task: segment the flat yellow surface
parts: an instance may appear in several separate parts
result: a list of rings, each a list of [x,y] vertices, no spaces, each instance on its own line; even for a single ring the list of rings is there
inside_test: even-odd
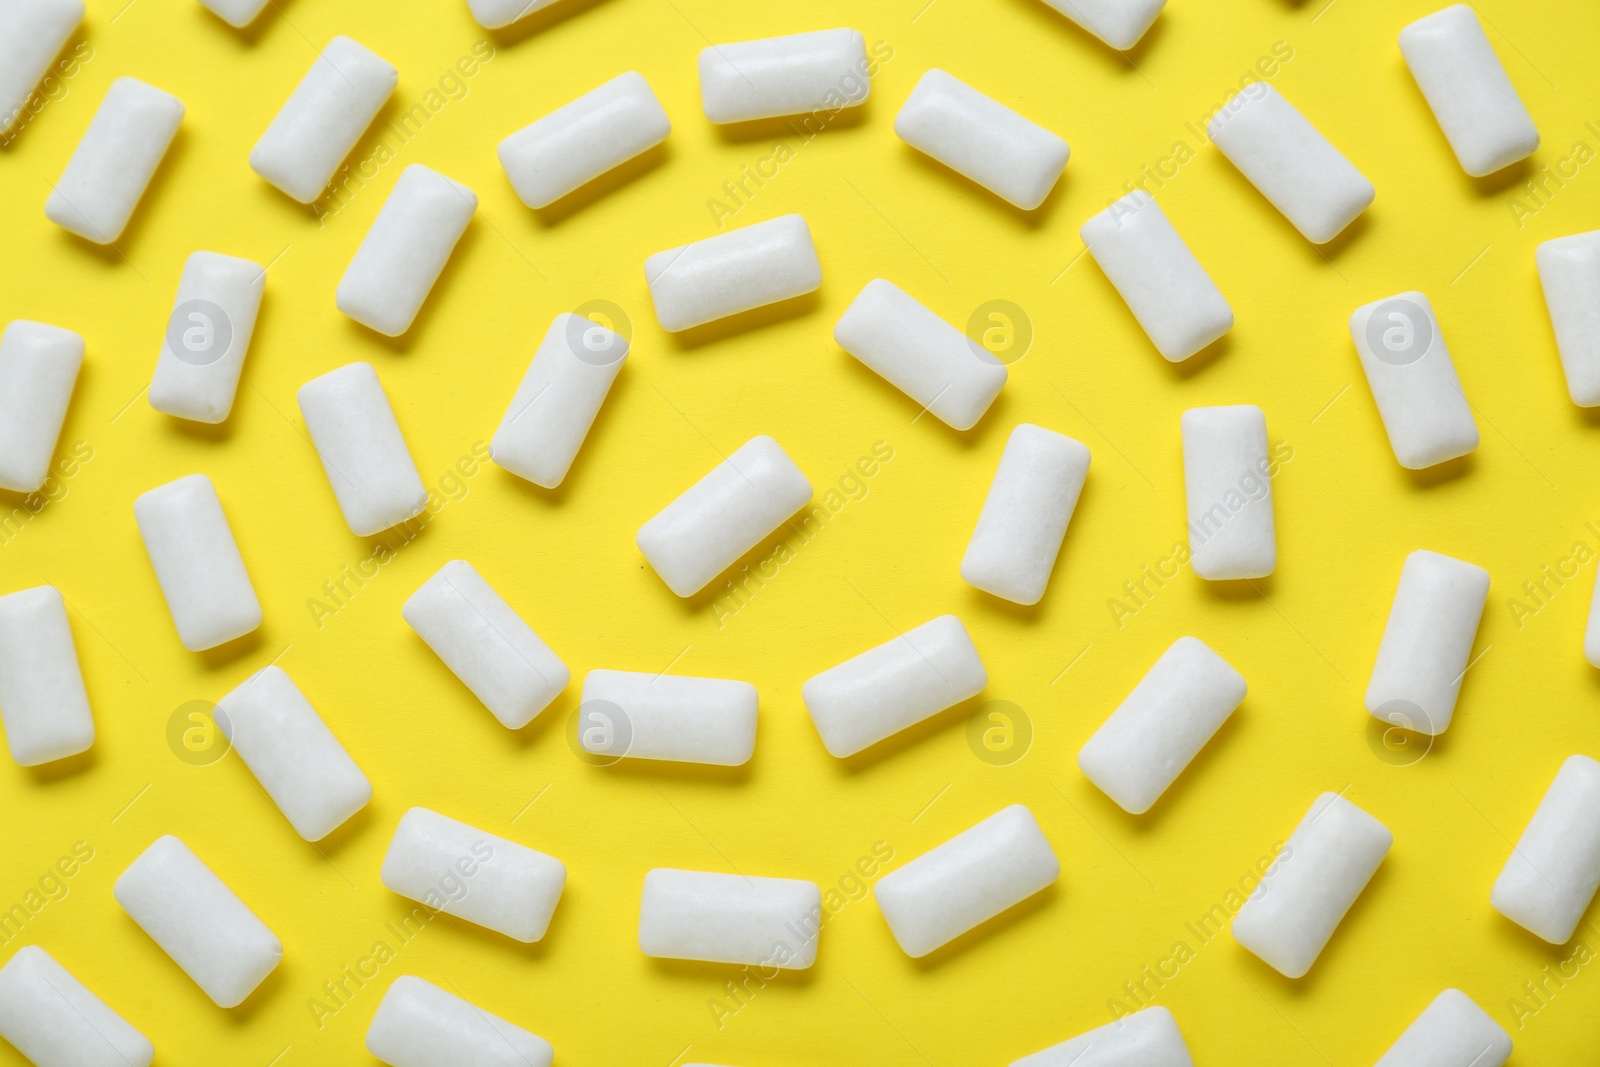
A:
[[[0,760],[0,904],[25,909],[0,952],[40,943],[154,1041],[161,1064],[363,1064],[367,1022],[394,976],[418,973],[548,1038],[561,1065],[1000,1065],[1152,1000],[1175,1011],[1198,1064],[1368,1065],[1444,986],[1462,987],[1515,1036],[1518,1067],[1592,1065],[1600,1006],[1600,917],[1554,949],[1490,911],[1489,886],[1563,758],[1600,751],[1600,685],[1580,650],[1600,532],[1595,421],[1568,402],[1533,265],[1538,241],[1600,226],[1599,8],[1577,0],[1484,0],[1480,15],[1545,141],[1530,164],[1479,182],[1459,169],[1397,52],[1396,33],[1435,0],[1174,0],[1136,51],[1120,57],[1036,0],[726,3],[697,0],[569,0],[504,35],[482,32],[460,1],[288,0],[240,34],[185,0],[90,0],[77,66],[0,158],[0,319],[33,318],[81,331],[88,347],[47,505],[7,497],[0,591],[53,582],[66,596],[100,736],[88,757],[39,773]],[[648,568],[632,540],[638,526],[745,440],[763,432],[783,443],[831,513],[820,534],[751,557],[765,578],[682,602]],[[814,969],[728,995],[739,969],[647,960],[634,941],[642,875],[660,865],[805,878],[837,891]],[[233,754],[209,763],[183,746],[189,714],[274,660],[293,676],[376,785],[371,807],[319,848],[298,838]],[[992,411],[971,433],[954,433],[838,349],[830,329],[864,282],[887,276],[958,327],[991,299],[1022,308],[1034,336]],[[1485,565],[1494,582],[1454,725],[1426,754],[1385,750],[1360,702],[1404,555],[1422,546]],[[1307,979],[1286,981],[1215,928],[1322,790],[1340,791],[1393,829],[1396,846]],[[443,916],[406,942],[390,926],[411,908],[377,877],[396,820],[421,804],[561,857],[571,875],[546,941],[531,948]],[[1181,574],[1149,582],[1185,535],[1178,415],[1194,405],[1256,402],[1291,455],[1274,480],[1280,561],[1273,578],[1231,589]],[[1035,812],[1063,863],[1054,888],[928,960],[901,954],[863,883],[992,813],[1019,801]],[[1075,752],[1171,641],[1194,633],[1248,677],[1248,700],[1153,811],[1130,818],[1083,779]],[[763,699],[757,754],[743,771],[582,763],[565,740],[585,670],[601,667],[749,679]],[[946,611],[966,621],[991,673],[987,694],[863,758],[827,756],[799,698],[808,676]],[[113,879],[163,833],[180,834],[283,940],[285,960],[243,1008],[218,1010],[113,902]],[[478,460],[552,316],[599,299],[626,309],[634,348],[565,486],[548,493]],[[1079,438],[1094,451],[1090,477],[1044,602],[1022,611],[965,587],[956,568],[1010,427],[1028,420]],[[1356,305],[1414,287],[1432,299],[1483,435],[1478,451],[1439,475],[1408,475],[1390,454],[1345,325]],[[402,600],[451,558],[468,558],[574,668],[574,684],[525,731],[505,731],[401,621]],[[720,131],[700,113],[695,56],[705,44],[850,24],[887,50],[868,103],[809,140],[781,122]],[[1149,172],[1161,204],[1234,306],[1238,325],[1214,351],[1176,368],[1158,357],[1076,236],[1079,223]],[[1267,77],[1375,182],[1378,199],[1347,236],[1319,253],[1202,138],[1204,119],[1250,76]],[[361,539],[345,528],[294,402],[302,382],[354,359],[376,366],[436,507],[420,536]],[[196,470],[213,477],[267,614],[258,636],[201,656],[180,647],[132,521],[136,494]],[[195,429],[158,414],[144,397],[184,258],[200,248],[273,264],[236,408],[222,429]],[[247,152],[327,39],[353,35],[400,68],[396,97],[353,156],[344,199],[306,210],[249,171]],[[656,327],[641,268],[648,253],[791,211],[810,221],[826,277],[815,297],[674,338]],[[431,165],[477,190],[481,208],[410,334],[390,343],[337,313],[335,285],[401,169]],[[917,154],[892,135],[894,111],[928,67],[941,66],[1069,139],[1074,155],[1047,204],[1025,215]],[[90,247],[46,222],[43,201],[112,79],[128,73],[177,94],[189,108],[177,141],[116,251]],[[644,72],[675,123],[666,147],[549,211],[518,203],[493,152],[500,137],[628,69]],[[967,719],[985,701],[1005,701],[1029,747],[978,759]],[[49,873],[76,849],[93,853],[67,880]],[[387,125],[423,105],[407,135]]]

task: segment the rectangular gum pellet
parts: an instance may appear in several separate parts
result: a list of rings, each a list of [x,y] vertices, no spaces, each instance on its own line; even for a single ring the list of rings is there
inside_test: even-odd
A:
[[[59,226],[91,242],[106,246],[120,237],[177,132],[185,110],[179,98],[131,77],[119,77],[112,83],[46,202],[45,214]]]
[[[239,898],[178,838],[169,834],[156,840],[127,867],[114,883],[113,894],[121,907],[219,1007],[232,1008],[244,1001],[277,965],[283,956],[281,942]]]
[[[403,335],[411,326],[477,209],[477,196],[470,188],[421,164],[411,164],[402,173],[340,280],[335,299],[340,312],[386,337]]]
[[[898,945],[912,958],[922,957],[1049,886],[1059,877],[1059,862],[1032,813],[1024,805],[1009,806],[881,878],[872,891]]]
[[[1077,440],[1032,424],[1020,424],[1010,434],[959,569],[964,581],[993,595],[1024,605],[1034,605],[1042,598],[1090,466],[1090,450]]]
[[[640,950],[649,957],[787,969],[807,969],[815,962],[822,919],[820,889],[815,883],[801,880],[662,868],[650,869],[644,880],[639,919]]]
[[[1351,335],[1397,462],[1407,469],[1421,470],[1474,451],[1479,443],[1478,430],[1433,309],[1424,293],[1409,291],[1356,308],[1350,319]]]
[[[228,24],[237,28],[242,28],[250,24],[267,5],[268,0],[200,0],[201,4]]]
[[[152,408],[175,417],[208,424],[222,423],[230,413],[265,287],[265,269],[251,260],[200,250],[186,260],[148,394]]]
[[[1311,242],[1322,245],[1341,233],[1375,198],[1375,188],[1325,136],[1271,85],[1257,80],[1239,91],[1207,124],[1207,134],[1232,164]]]
[[[1080,751],[1077,762],[1087,777],[1122,808],[1133,814],[1145,814],[1159,799],[1241,703],[1248,688],[1243,676],[1200,639],[1185,635],[1168,648]]]
[[[812,489],[805,476],[773,438],[763,435],[752,438],[648,521],[638,531],[636,543],[657,574],[680,597],[692,596],[772,533],[811,499]]]
[[[1380,1059],[1374,1067],[1502,1067],[1510,1057],[1513,1047],[1512,1039],[1484,1010],[1462,991],[1451,988],[1440,993]]]
[[[1049,195],[1067,164],[1070,150],[1066,140],[946,72],[933,67],[922,76],[895,118],[894,131],[903,141],[1024,211],[1037,208]]]
[[[753,754],[757,727],[758,695],[755,686],[743,681],[593,669],[585,676],[577,737],[584,750],[594,755],[732,766],[745,764]]]
[[[1463,169],[1474,178],[1488,175],[1532,154],[1539,145],[1539,132],[1469,4],[1455,4],[1409,24],[1399,34],[1399,47],[1413,76]]]
[[[1164,7],[1166,0],[1043,0],[1050,6],[1106,44],[1120,51],[1132,49],[1144,35]]]
[[[64,601],[56,587],[45,585],[0,596],[0,715],[11,756],[19,765],[34,766],[81,753],[94,744],[95,728]]]
[[[11,0],[0,6],[0,135],[8,133],[21,122],[31,98],[42,80],[83,19],[85,8],[83,0]]]
[[[507,729],[520,729],[542,712],[567,686],[571,672],[564,662],[466,560],[456,560],[446,563],[406,600],[401,611],[406,622]]]
[[[544,488],[555,488],[563,482],[628,354],[629,340],[604,325],[573,313],[561,313],[550,325],[490,442],[490,456],[497,465]]]
[[[22,946],[0,970],[0,1035],[28,1060],[40,1067],[149,1067],[155,1056],[151,1042],[39,946]]]
[[[822,278],[820,264],[810,231],[803,217],[793,213],[650,255],[644,263],[645,275],[658,322],[665,331],[674,333],[812,292],[820,287]]]
[[[965,627],[956,616],[945,614],[808,679],[801,688],[803,700],[829,754],[839,758],[848,757],[980,693],[987,684],[987,672]]]
[[[1233,313],[1225,298],[1154,199],[1140,189],[1117,200],[1081,225],[1080,235],[1091,254],[1163,357],[1175,363],[1188,359],[1224,335],[1233,326]]]
[[[832,113],[865,103],[870,91],[864,34],[846,27],[749,41],[711,45],[700,52],[698,62],[702,106],[707,119],[718,125],[816,112]]]
[[[15,319],[0,335],[0,489],[23,493],[37,492],[45,483],[86,349],[82,337],[73,331],[37,322]]]
[[[1266,577],[1275,570],[1277,556],[1266,421],[1262,410],[1254,404],[1192,408],[1181,415],[1187,521],[1186,525],[1194,573],[1205,580],[1234,580]]]
[[[566,882],[566,866],[556,858],[422,807],[413,807],[402,816],[381,866],[381,883],[392,892],[527,944],[543,939]]]
[[[1562,765],[1493,886],[1490,905],[1501,914],[1551,944],[1562,945],[1571,939],[1600,886],[1600,762],[1584,755],[1572,755]]]
[[[1373,716],[1393,726],[1431,736],[1443,733],[1450,725],[1478,626],[1486,604],[1490,581],[1489,573],[1479,566],[1431,551],[1417,550],[1406,557],[1363,703]]]
[[[1135,1012],[1058,1044],[1012,1062],[1009,1067],[1194,1067],[1194,1062],[1171,1011],[1158,1005]]]
[[[368,536],[386,530],[423,512],[428,497],[383,387],[370,363],[360,362],[346,365],[303,384],[297,394],[298,405],[347,525],[357,536]]]
[[[298,833],[308,841],[320,841],[367,804],[372,795],[372,785],[287,673],[275,666],[265,667],[218,701],[215,716],[219,728],[263,788]]]
[[[1319,795],[1232,924],[1233,937],[1245,948],[1287,977],[1296,979],[1305,976],[1388,852],[1394,837],[1383,824],[1346,799],[1332,792]]]
[[[458,1067],[467,1063],[478,1067],[552,1067],[554,1050],[548,1041],[438,986],[412,975],[398,976],[385,993],[364,1038],[368,1052],[391,1067]]]
[[[485,29],[498,29],[506,27],[519,20],[556,2],[556,0],[467,0],[467,5],[475,20]]]
[[[203,651],[255,631],[261,624],[264,615],[215,489],[207,475],[193,474],[143,493],[134,503],[135,520],[182,644],[190,651]]]
[[[888,280],[880,278],[868,282],[835,325],[834,336],[838,345],[955,430],[968,430],[982,418],[1007,381],[1007,369],[992,354]]]
[[[317,200],[398,84],[398,73],[395,67],[350,37],[336,36],[322,50],[250,152],[249,165],[260,177],[297,201],[308,204]]]
[[[1551,320],[1570,397],[1575,404],[1585,407],[1600,407],[1600,229],[1554,239],[1538,245],[1536,263],[1549,316]]]
[[[670,120],[642,74],[630,71],[614,78],[501,140],[497,156],[518,197],[531,209],[543,208],[665,140],[671,131]]]

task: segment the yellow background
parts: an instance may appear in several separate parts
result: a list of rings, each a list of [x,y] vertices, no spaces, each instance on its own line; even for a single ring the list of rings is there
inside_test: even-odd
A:
[[[0,591],[53,582],[65,593],[99,731],[91,756],[45,772],[0,765],[0,902],[9,908],[81,840],[94,855],[8,946],[39,943],[154,1040],[161,1064],[370,1063],[361,1038],[387,983],[402,972],[425,976],[552,1040],[559,1064],[1000,1064],[1109,1020],[1108,1001],[1184,940],[1196,953],[1155,997],[1176,1013],[1198,1064],[1370,1064],[1442,987],[1461,986],[1514,1034],[1518,1067],[1593,1063],[1600,966],[1584,966],[1519,1027],[1508,1001],[1577,949],[1548,947],[1489,910],[1489,886],[1563,758],[1600,751],[1596,675],[1580,654],[1594,564],[1519,621],[1507,602],[1581,543],[1600,550],[1594,420],[1568,402],[1533,264],[1538,241],[1600,226],[1600,166],[1569,163],[1563,185],[1513,211],[1522,182],[1600,142],[1600,8],[1574,0],[1486,0],[1478,11],[1545,141],[1529,166],[1487,181],[1463,175],[1402,63],[1395,34],[1436,0],[1175,0],[1125,59],[1035,0],[725,3],[702,0],[568,0],[509,33],[485,34],[460,1],[288,0],[241,34],[184,0],[91,0],[82,39],[94,53],[0,157],[5,233],[0,319],[33,318],[82,332],[88,353],[58,454],[83,441],[94,453],[0,548]],[[881,841],[900,864],[1013,801],[1034,810],[1063,862],[1056,887],[926,962],[902,955],[870,898],[851,902],[825,926],[816,968],[772,982],[719,1027],[709,1003],[737,969],[647,960],[634,942],[642,874],[657,864],[804,878],[832,887]],[[673,596],[635,550],[638,525],[756,433],[776,436],[823,495],[881,440],[894,457],[735,614]],[[320,1026],[308,1002],[363,957],[410,904],[382,889],[377,871],[398,816],[419,803],[561,857],[571,877],[545,942],[532,947],[441,917]],[[810,675],[945,611],[966,621],[991,673],[986,696],[1022,708],[1034,735],[1025,757],[1000,767],[974,757],[961,708],[864,758],[829,758],[798,699]],[[1275,478],[1280,568],[1254,587],[1207,586],[1186,570],[1119,627],[1106,603],[1184,536],[1178,416],[1188,406],[1255,402],[1294,455]],[[1395,848],[1308,977],[1284,980],[1225,936],[1203,945],[1187,930],[1283,840],[1321,790],[1340,790],[1394,830]],[[273,659],[289,671],[376,785],[371,807],[319,848],[300,841],[234,756],[195,767],[168,748],[168,722],[187,701],[215,699]],[[423,477],[448,504],[337,612],[318,619],[308,603],[374,549],[345,528],[294,402],[303,381],[355,359],[377,367]],[[1453,728],[1418,762],[1376,746],[1360,701],[1404,554],[1422,546],[1485,565],[1494,583]],[[958,327],[985,300],[1024,308],[1036,337],[990,414],[971,433],[954,433],[836,348],[830,329],[862,284],[887,276]],[[678,338],[655,326],[641,267],[647,254],[718,232],[707,202],[782,142],[792,155],[728,225],[801,211],[812,226],[826,280],[816,297]],[[401,70],[386,122],[445,87],[409,143],[376,126],[351,158],[396,149],[339,210],[321,221],[248,170],[247,152],[329,37],[353,35]],[[1075,751],[1172,640],[1190,632],[1213,644],[1251,683],[1241,709],[1151,814],[1128,817],[1081,777]],[[752,681],[763,697],[758,750],[748,770],[585,765],[563,736],[587,669],[673,670]],[[448,473],[494,430],[551,317],[591,300],[614,301],[632,318],[633,351],[564,487],[546,493],[488,464],[456,483]],[[1159,358],[1083,247],[1076,226],[1182,142],[1193,154],[1157,197],[1234,307],[1238,324],[1215,351],[1176,368]],[[1275,46],[1293,53],[1271,80],[1376,183],[1377,200],[1348,236],[1319,253],[1198,135],[1203,120]],[[284,941],[284,962],[243,1008],[218,1010],[113,903],[111,882],[162,833],[179,833]],[[1354,306],[1412,287],[1429,294],[1480,424],[1481,448],[1440,475],[1408,475],[1392,459],[1346,329]],[[706,45],[842,25],[893,47],[865,105],[807,143],[780,123],[723,132],[699,112],[695,55]],[[1010,427],[1028,420],[1082,439],[1095,459],[1045,601],[1022,611],[966,588],[956,568]],[[436,567],[456,557],[472,561],[575,670],[569,691],[524,731],[503,730],[403,623],[399,605]],[[213,654],[179,646],[132,521],[136,494],[196,470],[213,477],[267,614],[259,636]],[[200,248],[274,263],[235,410],[222,429],[195,429],[153,412],[144,396],[184,258]],[[477,190],[481,208],[410,334],[390,343],[336,312],[335,284],[404,164],[431,165]],[[1069,139],[1074,155],[1047,204],[1025,215],[918,155],[892,135],[894,111],[926,68],[939,65]],[[644,72],[675,123],[665,149],[553,210],[531,213],[517,201],[493,154],[500,137],[630,68]],[[189,108],[178,139],[116,251],[98,251],[47,223],[42,203],[111,80],[128,73],[177,94]],[[484,40],[494,57],[456,84],[448,76]],[[1600,949],[1594,908],[1577,939]]]

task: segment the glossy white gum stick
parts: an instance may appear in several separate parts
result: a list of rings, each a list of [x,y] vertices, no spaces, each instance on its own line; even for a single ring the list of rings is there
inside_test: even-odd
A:
[[[268,0],[200,0],[201,4],[220,18],[236,28],[242,28],[250,24],[267,5]]]
[[[1164,1007],[1152,1006],[1015,1061],[1009,1067],[1195,1067],[1172,1012]]]
[[[262,178],[297,201],[308,204],[317,200],[398,84],[397,68],[349,37],[337,36],[322,50],[249,154],[249,166]]]
[[[1071,150],[1064,139],[944,71],[934,67],[923,75],[895,118],[894,130],[903,141],[1024,211],[1036,208],[1047,198],[1065,168]]]
[[[527,944],[543,939],[566,882],[566,866],[556,858],[422,807],[413,807],[402,817],[383,861],[380,877],[386,889]]]
[[[1371,182],[1279,92],[1266,82],[1252,82],[1236,94],[1207,124],[1207,134],[1220,151],[1305,238],[1316,244],[1327,243],[1344,230],[1373,200],[1376,192]]]
[[[505,138],[498,144],[498,158],[517,195],[527,207],[537,209],[549,205],[605,173],[664,141],[671,131],[670,120],[642,74],[630,71],[610,80]]]
[[[1436,317],[1426,295],[1411,290],[1359,307],[1350,318],[1350,331],[1392,449],[1398,462],[1407,469],[1424,469],[1474,451],[1479,442],[1479,433]]]
[[[1134,191],[1082,224],[1080,235],[1099,267],[1117,290],[1140,325],[1162,356],[1175,363],[1188,359],[1224,335],[1233,326],[1234,316],[1225,298],[1154,199],[1142,191]]]
[[[1488,175],[1532,154],[1540,143],[1539,133],[1469,4],[1455,4],[1409,24],[1399,34],[1399,47],[1413,76],[1463,169],[1473,177]]]
[[[589,724],[597,713],[610,720],[611,730],[591,730],[580,727],[579,740],[585,751],[598,755],[730,766],[744,765],[753,754],[757,727],[758,695],[754,685],[741,681],[595,669],[585,676],[582,699],[583,725]]]
[[[1047,887],[1057,879],[1060,869],[1057,858],[1029,808],[1013,804],[881,878],[872,891],[898,945],[912,958],[924,956]]]
[[[0,335],[0,489],[21,493],[33,493],[45,484],[86,349],[82,337],[70,330],[28,320],[14,320]]]
[[[201,250],[190,255],[185,263],[148,394],[152,408],[175,417],[208,424],[222,423],[230,413],[264,291],[266,269],[249,260]]]
[[[21,766],[35,766],[84,752],[94,743],[95,728],[64,601],[56,587],[45,585],[0,596],[0,714],[10,755]]]
[[[149,1067],[155,1057],[152,1043],[39,946],[22,946],[0,970],[0,1036],[37,1067]]]
[[[663,581],[680,597],[692,596],[777,529],[811,499],[812,488],[804,475],[773,438],[763,435],[751,439],[642,526],[636,537],[638,547]]]
[[[508,26],[521,19],[556,2],[556,0],[467,0],[467,5],[475,20],[486,29],[498,29]]]
[[[945,614],[810,678],[802,687],[802,698],[828,752],[837,758],[848,757],[980,693],[987,683],[987,672],[966,629],[957,616]]]
[[[564,662],[466,560],[456,560],[446,563],[407,599],[401,609],[405,621],[507,729],[520,729],[544,710],[567,686],[571,673]]]
[[[968,430],[982,418],[1007,381],[1007,368],[990,353],[891,282],[875,278],[864,287],[835,325],[834,336],[839,346],[955,430]]]
[[[20,124],[34,92],[83,19],[85,8],[83,0],[7,0],[0,8],[0,134],[6,134]]]
[[[713,45],[700,51],[698,62],[702,106],[707,119],[718,125],[807,113],[832,113],[864,103],[871,91],[864,35],[860,31],[838,28],[763,39]]]
[[[1600,886],[1600,762],[1583,755],[1572,755],[1562,765],[1493,886],[1490,901],[1495,910],[1546,941],[1560,946],[1571,939]]]
[[[219,1007],[232,1008],[244,1001],[277,965],[283,954],[280,941],[240,899],[178,838],[169,834],[154,841],[115,881],[112,892],[120,906]]]
[[[96,244],[107,245],[119,239],[176,134],[185,110],[179,98],[131,77],[119,77],[111,85],[45,204],[45,213],[55,224]]]
[[[134,511],[137,525],[182,645],[190,651],[203,651],[252,632],[262,624],[262,610],[213,483],[205,474],[193,474],[148,491],[135,500]]]
[[[554,1050],[548,1041],[438,986],[411,975],[398,976],[385,993],[364,1038],[368,1053],[392,1067],[504,1067],[552,1067]]]
[[[1536,261],[1548,312],[1551,320],[1570,397],[1575,404],[1585,407],[1600,406],[1600,229],[1546,241],[1537,247]]]
[[[668,332],[676,332],[816,291],[822,283],[821,267],[809,228],[802,216],[793,213],[651,255],[644,262],[645,275],[659,325]]]
[[[390,528],[423,512],[428,497],[386,394],[371,364],[354,362],[305,383],[296,394],[300,410],[347,525],[357,536],[368,536]]]
[[[1462,991],[1452,988],[1440,993],[1380,1059],[1374,1067],[1503,1067],[1513,1051],[1512,1039],[1484,1010]]]
[[[1043,0],[1047,4],[1114,49],[1126,52],[1137,44],[1162,10],[1166,0]]]
[[[1032,424],[1020,424],[1010,434],[959,569],[965,582],[996,596],[1024,605],[1035,605],[1044,594],[1090,465],[1090,450],[1077,440]]]
[[[1431,736],[1443,733],[1450,725],[1478,626],[1487,601],[1490,579],[1486,569],[1431,551],[1417,550],[1406,557],[1363,704],[1372,715],[1392,725]]]
[[[412,164],[401,175],[341,279],[336,294],[337,308],[354,320],[386,336],[400,336],[410,328],[477,209],[477,196],[470,188],[420,164]]]
[[[573,313],[562,313],[551,323],[490,442],[490,456],[497,465],[544,488],[556,488],[564,480],[628,354],[629,341],[603,325]]]
[[[1194,573],[1207,581],[1262,578],[1274,572],[1277,560],[1274,514],[1266,423],[1263,411],[1253,404],[1188,409],[1180,416],[1187,516],[1186,530]]]
[[[1376,819],[1336,793],[1321,793],[1232,923],[1233,936],[1241,945],[1288,978],[1299,978],[1307,973],[1388,852],[1394,839],[1390,831]]]
[[[1143,814],[1153,806],[1245,698],[1247,687],[1244,677],[1201,640],[1186,635],[1169,647],[1080,751],[1077,762],[1087,777],[1128,813]]]
[[[662,868],[650,870],[644,880],[639,919],[639,946],[645,956],[717,963],[788,969],[808,969],[815,961],[822,918],[820,888],[810,881]]]
[[[373,792],[371,784],[286,672],[275,666],[266,666],[217,702],[215,723],[262,787],[298,833],[309,842],[321,840],[368,804]]]

